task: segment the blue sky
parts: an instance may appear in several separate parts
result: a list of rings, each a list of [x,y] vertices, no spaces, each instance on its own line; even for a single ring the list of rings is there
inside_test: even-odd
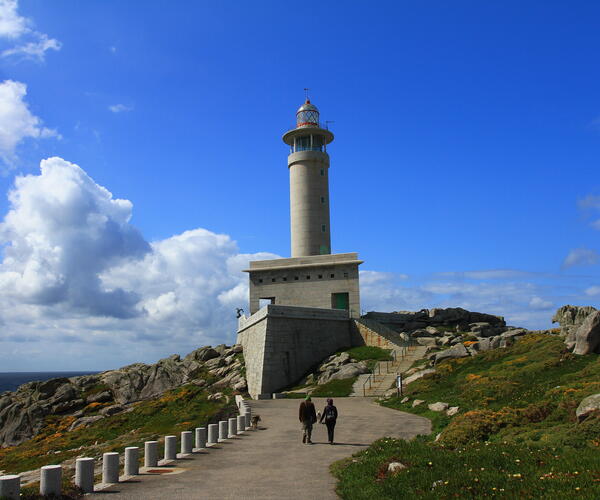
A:
[[[365,261],[361,293],[364,310],[393,310],[456,306],[505,315],[509,323],[546,329],[554,310],[566,303],[600,305],[600,177],[600,94],[598,70],[600,5],[595,2],[352,2],[305,5],[289,2],[158,2],[0,0],[0,134],[0,213],[5,220],[0,236],[5,250],[0,271],[1,369],[104,369],[128,362],[152,360],[205,343],[234,340],[235,325],[230,312],[245,302],[245,277],[240,271],[250,258],[290,255],[287,150],[280,137],[291,126],[305,86],[337,137],[329,149],[333,251],[357,251]],[[40,161],[53,157],[45,171],[40,172]],[[70,355],[56,362],[56,348]],[[139,278],[153,267],[157,276]],[[99,229],[90,220],[109,221]]]

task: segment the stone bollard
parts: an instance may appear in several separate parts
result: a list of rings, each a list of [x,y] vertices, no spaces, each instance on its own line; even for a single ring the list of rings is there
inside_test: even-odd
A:
[[[236,418],[229,418],[228,421],[228,438],[236,437],[237,433],[237,422]]]
[[[16,475],[5,475],[0,477],[0,498],[5,498],[9,500],[14,500],[20,498],[20,476]]]
[[[148,468],[154,467],[158,466],[158,441],[146,441],[145,444],[145,449],[144,466]]]
[[[184,454],[191,454],[193,446],[192,441],[192,432],[190,431],[184,431],[182,432],[181,433],[181,453]]]
[[[108,452],[103,454],[102,465],[102,482],[105,484],[111,484],[119,482],[119,453],[115,452]]]
[[[208,427],[208,439],[207,443],[210,444],[214,444],[218,442],[218,424],[209,424]]]
[[[220,421],[219,424],[219,442],[226,440],[228,435],[228,422],[226,421]]]
[[[52,495],[61,496],[62,467],[60,465],[50,465],[41,467],[40,482],[40,495]]]
[[[206,447],[207,439],[207,429],[204,427],[200,427],[195,429],[195,448],[199,449],[204,448]]]
[[[125,450],[124,475],[128,476],[132,476],[139,475],[139,447],[126,447]]]
[[[75,484],[85,493],[92,493],[94,490],[94,472],[95,462],[94,458],[84,457],[76,459],[75,476]]]
[[[238,416],[237,417],[237,432],[238,434],[242,434],[244,432],[245,428],[245,417],[244,415],[240,415]]]
[[[172,435],[168,435],[170,436],[165,436],[164,459],[167,460],[176,460],[177,446],[177,437]]]
[[[245,427],[246,429],[250,429],[251,427],[251,412],[249,411],[244,414],[245,420]]]

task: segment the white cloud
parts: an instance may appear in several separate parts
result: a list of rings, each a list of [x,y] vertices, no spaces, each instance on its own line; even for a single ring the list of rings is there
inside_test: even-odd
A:
[[[594,195],[589,195],[579,200],[578,201],[578,207],[582,210],[589,213],[595,213],[600,210],[600,196]],[[600,217],[599,219],[593,220],[590,224],[595,230],[600,230]]]
[[[545,310],[552,309],[554,304],[550,301],[545,300],[538,296],[535,296],[530,299],[529,305],[532,309]]]
[[[0,243],[5,244],[4,257],[0,265],[0,318],[5,322],[0,334],[0,365],[7,366],[4,352],[23,350],[26,343],[34,349],[43,345],[45,350],[32,357],[41,368],[52,360],[63,359],[63,349],[77,354],[70,364],[85,368],[115,366],[136,361],[148,361],[172,352],[184,353],[206,343],[231,342],[235,339],[235,307],[247,307],[247,276],[242,272],[250,260],[278,257],[268,253],[242,254],[229,236],[198,228],[160,241],[148,243],[130,222],[133,207],[130,201],[115,198],[109,191],[95,183],[81,168],[60,158],[51,158],[41,162],[41,174],[18,177],[9,196],[11,208],[0,228]]]
[[[60,137],[55,130],[44,127],[40,118],[31,113],[25,100],[27,92],[27,86],[23,83],[9,80],[0,83],[0,157],[6,164],[11,165],[17,160],[15,151],[18,144],[26,138],[37,138]]]
[[[116,113],[124,112],[128,112],[133,110],[133,106],[127,106],[123,104],[113,104],[115,105],[110,105],[108,108],[111,112]]]
[[[17,12],[18,5],[17,0],[0,0],[0,37],[11,38],[18,38],[29,30],[29,21],[25,18],[21,17]]]
[[[596,296],[600,295],[600,286],[591,286],[585,290],[585,294],[589,296]]]
[[[3,50],[0,55],[2,57],[20,56],[24,58],[44,62],[45,55],[48,50],[60,50],[62,44],[57,40],[53,38],[49,38],[46,34],[33,30],[31,27],[33,23],[28,19],[21,16],[17,13],[18,4],[17,0],[0,0],[0,38],[12,40],[23,40],[22,44]]]
[[[576,266],[583,266],[594,265],[598,263],[600,256],[597,251],[591,249],[585,248],[579,248],[571,250],[563,262],[562,267],[565,269],[570,268]]]

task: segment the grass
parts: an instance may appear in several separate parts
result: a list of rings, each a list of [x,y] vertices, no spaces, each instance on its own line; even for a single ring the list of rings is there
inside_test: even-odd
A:
[[[352,391],[352,387],[358,377],[352,377],[352,378],[337,380],[332,380],[322,385],[318,386],[315,390],[311,392],[311,396],[316,397],[345,397],[350,395]]]
[[[133,411],[109,417],[96,422],[88,427],[67,431],[76,417],[68,416],[51,416],[46,418],[44,427],[38,435],[18,446],[0,449],[0,469],[13,474],[29,470],[52,463],[57,463],[88,453],[93,456],[98,456],[105,452],[116,451],[122,452],[125,446],[139,446],[143,452],[143,441],[154,439],[218,421],[224,415],[236,414],[235,404],[223,401],[208,401],[209,394],[205,389],[189,384],[173,390],[168,391],[159,397],[136,404]]]
[[[378,347],[372,346],[361,346],[357,347],[353,347],[343,352],[349,353],[350,357],[358,361],[366,361],[370,360],[383,361],[388,361],[392,360],[391,350],[387,349],[383,349]]]
[[[385,406],[418,414],[431,419],[434,431],[431,436],[410,442],[388,439],[379,441],[352,459],[335,464],[333,470],[339,479],[338,491],[345,499],[378,498],[453,498],[458,497],[481,498],[491,496],[505,498],[600,498],[600,415],[590,417],[579,424],[574,411],[583,397],[600,392],[600,359],[598,355],[576,356],[566,350],[562,338],[530,333],[509,348],[492,350],[473,357],[447,361],[439,365],[436,372],[412,383],[405,392],[411,399],[424,399],[426,403],[413,408],[410,401],[402,405],[401,398],[393,397],[382,402]],[[454,417],[428,410],[427,403],[442,401],[461,408],[460,413]],[[387,464],[396,459],[409,467],[393,475],[387,474]],[[441,432],[437,443],[432,438]]]

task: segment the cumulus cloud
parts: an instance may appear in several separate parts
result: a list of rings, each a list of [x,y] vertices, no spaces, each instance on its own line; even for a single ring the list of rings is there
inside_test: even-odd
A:
[[[133,106],[127,106],[123,104],[113,104],[115,105],[111,105],[107,108],[112,112],[115,113],[128,112],[133,110]]]
[[[589,296],[599,296],[600,294],[600,286],[592,286],[585,289],[585,294]]]
[[[580,248],[571,250],[563,262],[562,267],[566,269],[576,266],[583,266],[594,265],[598,263],[600,256],[597,251],[591,249],[585,248]]]
[[[157,242],[148,242],[130,222],[133,207],[130,201],[116,198],[105,188],[97,184],[78,166],[57,157],[41,161],[41,174],[18,177],[9,195],[10,209],[0,227],[0,241],[4,246],[4,257],[0,265],[0,318],[6,323],[0,333],[0,365],[10,349],[21,353],[25,345],[46,345],[47,357],[59,347],[80,355],[76,362],[82,362],[86,345],[94,344],[94,363],[106,362],[101,368],[136,361],[151,360],[171,352],[185,353],[203,344],[235,340],[235,308],[247,306],[247,275],[242,272],[250,260],[278,257],[270,253],[242,254],[229,236],[197,228]],[[37,352],[38,359],[44,358],[44,352]],[[21,337],[28,342],[17,342]]]
[[[545,300],[538,296],[533,296],[529,302],[529,306],[534,309],[543,310],[547,310],[551,309],[554,305],[552,301]]]
[[[16,148],[19,143],[28,138],[35,139],[53,137],[61,137],[55,130],[44,127],[40,118],[32,114],[25,100],[27,93],[27,86],[23,83],[9,80],[0,83],[0,158],[8,165],[12,165],[16,159]]]
[[[45,55],[48,50],[60,50],[62,44],[57,40],[49,37],[45,34],[32,29],[32,21],[19,15],[17,11],[18,5],[17,0],[0,0],[0,38],[12,40],[23,40],[23,43],[4,50],[0,53],[2,57],[20,56],[24,58],[44,62]]]
[[[578,200],[578,207],[583,211],[591,215],[595,218],[590,224],[594,229],[600,230],[600,218],[596,218],[594,217],[598,217],[598,211],[600,211],[600,196],[596,195],[590,195]]]

